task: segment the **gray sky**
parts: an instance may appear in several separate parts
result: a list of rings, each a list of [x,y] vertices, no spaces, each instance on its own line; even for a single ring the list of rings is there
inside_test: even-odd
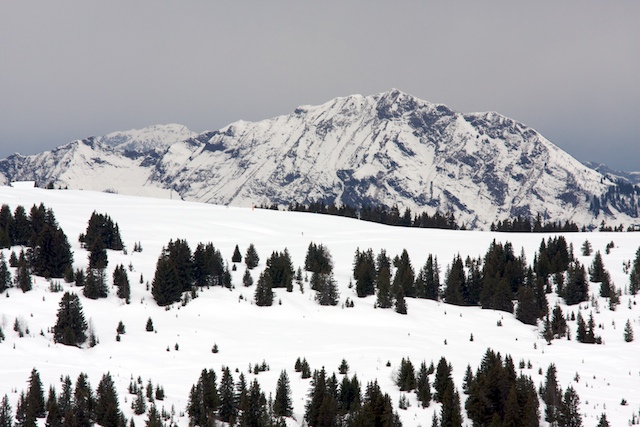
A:
[[[620,170],[640,170],[640,2],[634,0],[609,2],[585,0],[573,1],[361,1],[148,1],[68,2],[0,0],[0,159],[16,152],[30,154],[51,149],[76,139],[155,124],[181,123],[198,132],[219,128],[237,119],[258,120],[292,112],[298,105],[323,103],[337,96],[378,93],[394,87],[428,101],[442,103],[461,112],[494,110],[531,126],[578,159],[600,161]]]

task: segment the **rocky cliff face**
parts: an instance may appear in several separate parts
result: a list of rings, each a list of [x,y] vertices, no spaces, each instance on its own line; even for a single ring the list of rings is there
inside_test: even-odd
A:
[[[93,138],[74,142],[49,152],[27,157],[16,155],[0,161],[0,180],[36,180],[42,185],[51,181],[57,186],[153,196],[179,195],[186,200],[235,205],[304,203],[318,200],[355,205],[396,205],[419,212],[453,212],[458,220],[469,227],[486,228],[494,221],[519,215],[530,216],[542,215],[545,220],[571,220],[581,224],[597,224],[603,219],[613,223],[632,223],[637,215],[637,193],[633,192],[624,205],[604,201],[606,207],[593,204],[617,187],[609,178],[583,165],[529,127],[494,112],[466,114],[457,113],[442,105],[431,104],[396,90],[366,97],[358,95],[338,98],[319,106],[302,106],[290,114],[256,122],[236,122],[216,131],[196,135],[185,129],[169,131],[160,126],[151,130],[131,131],[125,136]]]

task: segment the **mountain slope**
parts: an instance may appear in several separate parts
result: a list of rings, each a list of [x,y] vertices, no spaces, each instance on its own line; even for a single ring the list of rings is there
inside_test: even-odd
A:
[[[637,194],[630,195],[626,204],[600,199],[616,185],[607,178],[582,164],[527,126],[493,112],[460,114],[442,105],[432,104],[395,90],[376,95],[337,98],[322,105],[298,107],[293,113],[257,122],[236,122],[217,131],[171,139],[171,144],[151,144],[157,149],[149,151],[146,144],[133,142],[133,138],[97,138],[75,142],[60,149],[30,157],[13,156],[0,162],[0,172],[6,182],[18,179],[33,179],[65,187],[115,191],[127,194],[178,194],[186,200],[240,206],[303,203],[318,201],[364,205],[387,205],[419,212],[451,212],[468,227],[486,229],[492,222],[519,215],[533,217],[540,214],[545,221],[570,221],[593,226],[604,220],[629,224],[637,217]],[[93,152],[61,165],[57,160],[60,150],[73,151],[73,143]]]

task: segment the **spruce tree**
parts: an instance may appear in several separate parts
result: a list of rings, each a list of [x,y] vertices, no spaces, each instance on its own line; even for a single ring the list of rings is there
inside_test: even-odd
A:
[[[556,369],[555,364],[551,363],[546,371],[545,384],[540,390],[541,400],[546,404],[545,415],[545,420],[552,425],[559,422],[560,418],[560,413],[562,405],[562,391],[558,384],[556,376]]]
[[[54,327],[54,341],[66,345],[81,346],[87,339],[87,324],[85,320],[84,315],[80,301],[77,295],[73,293],[65,292],[60,302],[56,323]]]
[[[78,426],[86,426],[88,427],[93,425],[95,412],[95,399],[87,375],[81,372],[78,377],[74,393],[73,416]]]
[[[624,332],[624,338],[625,342],[631,342],[634,340],[634,336],[633,331],[630,320],[628,319],[625,325]]]
[[[242,260],[242,256],[239,249],[238,245],[236,245],[232,256],[232,262],[235,263],[240,263]]]
[[[252,242],[248,247],[245,256],[245,263],[248,269],[252,269],[256,267],[259,263],[260,258],[259,257],[255,247]]]
[[[421,403],[422,407],[425,408],[429,406],[432,398],[431,389],[426,363],[423,361],[421,364],[416,377],[416,394],[418,399]]]
[[[27,407],[26,411],[29,417],[40,418],[44,418],[46,413],[46,408],[42,383],[38,372],[35,368],[32,369],[29,381],[29,386],[25,400]]]
[[[254,298],[256,305],[261,306],[271,306],[273,302],[272,280],[268,269],[266,269],[260,276],[257,283]]]
[[[235,394],[235,384],[229,367],[223,367],[218,393],[220,401],[220,405],[218,410],[220,421],[222,421],[234,425],[237,418],[238,412],[237,404]]]
[[[5,257],[3,251],[0,254],[0,293],[4,292],[4,291],[12,286],[12,279],[11,274],[7,265]]]
[[[5,394],[0,403],[0,427],[13,427],[13,415],[11,406],[9,402],[8,394]]]
[[[375,288],[376,272],[374,256],[372,249],[368,249],[367,251],[361,252],[357,248],[354,260],[353,271],[353,276],[356,282],[355,285],[357,294],[360,298],[375,294]]]
[[[454,258],[450,267],[447,271],[445,282],[444,295],[443,297],[445,302],[456,305],[464,305],[464,299],[462,291],[465,286],[465,276],[464,267],[460,255],[454,256]]]
[[[602,414],[596,427],[610,427],[610,425],[607,419],[606,414],[607,413],[602,413]]]
[[[175,266],[170,260],[168,254],[164,250],[157,262],[151,291],[154,299],[159,306],[166,306],[178,301],[179,301],[182,293],[182,289],[179,283],[178,275]]]
[[[407,251],[404,249],[401,255],[394,259],[395,274],[393,279],[392,286],[397,296],[400,292],[400,288],[402,288],[402,292],[405,297],[416,297],[416,291],[414,286],[415,282],[415,274]]]
[[[67,374],[63,380],[62,385],[61,392],[58,399],[58,407],[63,418],[66,414],[66,413],[72,409],[73,397],[73,386],[70,378]]]
[[[113,282],[113,285],[117,287],[117,296],[122,299],[128,304],[130,303],[130,285],[127,273],[125,267],[121,264],[114,269],[112,278]]]
[[[320,305],[331,306],[337,305],[339,300],[339,295],[336,282],[332,272],[328,273],[314,273],[312,275],[312,282],[316,282],[316,294],[315,299]]]
[[[629,278],[629,291],[632,295],[636,295],[640,288],[640,246],[636,252],[636,256],[633,262],[633,266],[632,266]]]
[[[291,417],[293,410],[290,385],[288,376],[285,370],[282,370],[276,386],[276,392],[273,404],[273,411],[276,416],[281,417]]]
[[[409,359],[402,358],[397,376],[396,377],[396,384],[400,389],[400,391],[408,391],[412,390],[416,388],[416,384],[415,371],[413,365]]]
[[[247,268],[244,273],[242,281],[244,286],[247,287],[249,287],[253,285],[253,279],[248,268]]]
[[[96,423],[104,427],[118,427],[122,416],[119,406],[118,397],[116,389],[110,374],[108,373],[103,375],[96,392],[95,417]]]
[[[580,400],[578,395],[571,385],[569,385],[564,394],[564,398],[561,407],[559,417],[559,424],[568,427],[582,427],[582,417],[579,408]]]
[[[589,269],[590,281],[592,282],[599,283],[603,281],[604,273],[605,275],[605,270],[602,258],[600,251],[596,251],[593,261]]]
[[[93,299],[106,298],[108,295],[108,288],[105,280],[104,273],[104,269],[89,268],[86,275],[85,280],[83,291],[83,295],[89,299]]]

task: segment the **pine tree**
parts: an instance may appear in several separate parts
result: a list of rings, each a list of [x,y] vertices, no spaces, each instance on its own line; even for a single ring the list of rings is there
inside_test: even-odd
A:
[[[154,404],[150,406],[150,407],[147,420],[145,422],[146,427],[164,427],[161,416],[160,412],[158,411],[156,406]]]
[[[551,326],[552,331],[555,338],[561,338],[566,336],[567,330],[567,325],[566,320],[563,315],[562,310],[557,304],[554,308],[552,313]]]
[[[252,286],[253,284],[253,279],[248,268],[247,268],[244,273],[242,281],[244,286],[247,287]]]
[[[238,245],[236,245],[232,256],[232,262],[235,263],[240,263],[242,260],[242,256],[239,249]]]
[[[587,240],[586,239],[581,248],[582,254],[584,256],[590,256],[592,252],[592,247],[591,243]]]
[[[589,289],[585,269],[578,261],[575,261],[569,265],[567,282],[564,287],[563,292],[561,296],[564,298],[567,305],[574,305],[587,300],[588,298]]]
[[[270,273],[267,268],[260,276],[257,283],[254,298],[256,305],[261,306],[271,306],[273,303],[273,299],[272,282]]]
[[[632,295],[636,295],[640,288],[640,246],[636,252],[636,256],[633,262],[633,265],[630,273],[629,280],[629,291]]]
[[[444,394],[447,388],[453,388],[453,380],[451,375],[452,371],[451,365],[449,365],[444,357],[442,357],[439,362],[436,369],[436,373],[435,377],[434,384],[435,393],[433,397],[436,402],[442,403],[443,401]]]
[[[592,264],[589,269],[590,281],[593,282],[598,283],[602,282],[606,270],[605,270],[602,258],[600,251],[596,251]]]
[[[603,413],[600,418],[598,423],[596,427],[610,427],[610,425],[607,419],[606,414],[607,413]]]
[[[421,403],[423,408],[429,407],[432,397],[427,367],[424,361],[421,364],[416,377],[416,394],[418,399]]]
[[[96,392],[95,421],[103,427],[119,427],[119,422],[122,416],[122,414],[119,408],[118,396],[112,379],[109,373],[103,375]]]
[[[409,258],[408,252],[404,249],[400,257],[395,257],[394,261],[395,273],[392,284],[392,288],[396,296],[401,293],[407,297],[416,297],[416,291],[414,286],[415,282],[415,274]]]
[[[146,323],[146,325],[145,330],[148,332],[153,332],[154,330],[153,322],[151,318],[152,317],[149,317]]]
[[[34,368],[31,373],[29,381],[29,386],[25,400],[27,406],[26,411],[28,417],[39,418],[45,418],[46,408],[42,383],[38,371]]]
[[[16,271],[15,280],[16,287],[20,288],[24,292],[29,292],[32,288],[32,279],[26,260],[22,256],[18,263],[18,266]]]
[[[73,387],[72,382],[68,374],[63,380],[62,387],[60,395],[58,399],[58,407],[63,418],[64,418],[65,414],[72,409],[73,397]]]
[[[104,275],[104,269],[89,268],[85,280],[85,285],[83,289],[83,295],[90,299],[106,298],[108,295],[108,289]]]
[[[398,374],[397,374],[395,383],[400,389],[400,391],[408,391],[412,390],[416,388],[416,382],[415,373],[413,365],[409,359],[402,358]]]
[[[156,302],[160,306],[166,306],[171,304],[180,300],[182,292],[177,271],[174,265],[170,260],[168,254],[164,250],[157,262],[156,266],[155,275],[152,284],[152,294]]]
[[[0,427],[12,427],[13,414],[11,406],[9,402],[8,394],[5,394],[0,403]]]
[[[464,305],[464,298],[462,292],[465,285],[465,276],[464,267],[460,255],[455,256],[449,269],[448,270],[445,278],[444,301],[450,304],[459,305]]]
[[[325,306],[334,306],[338,304],[339,296],[337,285],[332,272],[328,273],[318,273],[314,272],[312,275],[312,282],[316,282],[316,294],[315,298],[318,303]]]
[[[3,251],[0,255],[0,293],[4,292],[4,291],[12,286],[12,279],[11,274],[7,265],[5,257]]]
[[[260,259],[256,250],[256,249],[252,242],[247,249],[245,256],[245,263],[248,269],[252,269],[258,266],[259,262]]]
[[[247,395],[247,408],[242,413],[240,417],[240,425],[245,426],[256,426],[258,427],[267,426],[268,421],[267,402],[263,392],[261,391],[259,383],[255,378],[249,388]]]
[[[128,305],[130,302],[130,285],[127,273],[125,267],[121,264],[114,269],[112,280],[113,278],[113,285],[117,287],[117,296],[120,298],[125,300]]]
[[[74,393],[73,416],[77,425],[77,426],[88,427],[92,426],[94,421],[95,401],[89,381],[86,374],[82,373],[78,377]]]
[[[353,276],[356,282],[355,285],[357,294],[360,298],[375,294],[375,288],[376,272],[374,256],[372,249],[362,252],[360,252],[358,248],[356,251],[353,268]]]
[[[146,398],[143,392],[142,387],[141,387],[136,390],[136,397],[132,401],[131,407],[136,415],[140,415],[145,413],[147,409],[147,405]]]
[[[88,326],[85,320],[81,304],[77,295],[73,293],[65,292],[59,305],[60,307],[57,314],[57,321],[54,327],[54,341],[61,344],[79,346],[83,344],[87,339],[86,331]]]
[[[88,258],[89,262],[89,269],[105,269],[108,264],[108,257],[107,253],[106,248],[101,237],[97,236],[96,238],[90,246]]]
[[[220,421],[222,421],[234,425],[237,418],[238,410],[234,388],[235,384],[229,367],[223,367],[218,393],[220,401],[220,405],[218,410]]]
[[[565,392],[559,416],[559,424],[566,427],[582,427],[582,417],[580,413],[579,406],[580,400],[578,395],[571,385],[569,385]]]
[[[562,405],[562,391],[558,384],[556,376],[557,369],[553,363],[549,365],[546,373],[545,382],[540,394],[543,401],[546,405],[545,414],[545,420],[552,425],[560,420],[560,413]]]
[[[624,338],[625,342],[631,342],[634,340],[634,336],[633,331],[630,320],[627,320],[624,330]]]
[[[534,289],[527,285],[519,287],[518,294],[518,302],[516,312],[516,318],[523,323],[536,326],[538,318],[538,307],[536,303],[536,294]]]
[[[576,340],[579,342],[583,342],[584,343],[587,338],[587,330],[585,321],[580,312],[578,312],[577,319],[576,318],[577,324]]]
[[[274,414],[279,417],[291,417],[293,410],[290,385],[288,375],[287,377],[286,371],[282,370],[276,386],[276,392],[273,407]]]

